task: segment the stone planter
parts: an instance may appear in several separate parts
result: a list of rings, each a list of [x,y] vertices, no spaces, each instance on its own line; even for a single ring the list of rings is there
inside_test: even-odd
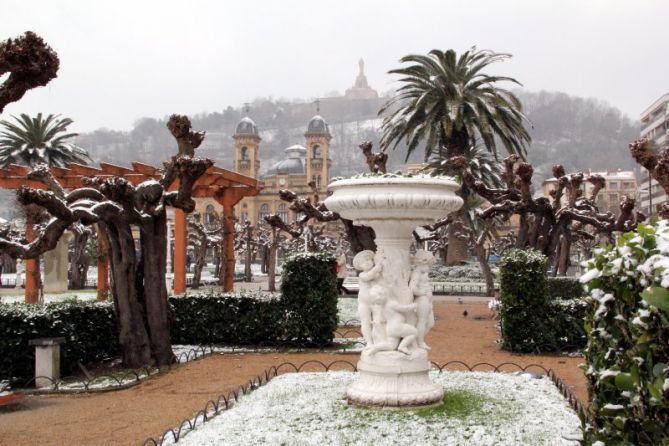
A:
[[[399,178],[371,177],[336,181],[328,186],[333,193],[324,201],[328,209],[359,225],[372,226],[376,235],[377,252],[365,251],[357,255],[353,265],[360,270],[359,312],[363,334],[367,344],[358,364],[359,377],[347,391],[347,400],[358,405],[388,407],[421,406],[439,404],[443,397],[443,389],[429,380],[430,362],[424,336],[433,324],[431,287],[427,273],[433,260],[430,253],[418,251],[412,268],[409,251],[412,241],[412,231],[418,226],[432,223],[461,207],[462,201],[455,193],[459,185],[449,178],[437,177]]]

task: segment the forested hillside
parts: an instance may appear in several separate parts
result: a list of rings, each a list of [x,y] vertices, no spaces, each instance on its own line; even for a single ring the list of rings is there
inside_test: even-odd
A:
[[[570,96],[563,93],[518,91],[531,124],[532,143],[528,158],[538,168],[537,179],[550,175],[550,166],[558,159],[568,169],[628,169],[635,166],[627,151],[627,144],[638,136],[638,123],[625,116],[617,109],[601,101]],[[378,143],[381,121],[375,114],[385,99],[367,100],[349,100],[342,98],[325,98],[319,102],[320,112],[329,123],[333,136],[331,152],[333,175],[349,175],[364,170],[363,159],[359,156],[357,144],[364,139]],[[146,117],[139,119],[130,133],[102,129],[78,136],[78,144],[86,148],[95,160],[121,163],[133,159],[156,164],[175,152],[173,140],[165,127],[166,117],[159,119]],[[263,139],[261,146],[262,171],[284,156],[283,149],[293,144],[303,144],[307,122],[317,112],[315,103],[266,99],[257,99],[250,106],[250,115],[257,123]],[[243,115],[242,107],[235,108],[228,106],[224,111],[193,116],[194,128],[207,130],[207,138],[198,154],[214,159],[220,167],[232,167],[233,141],[231,137],[236,124]],[[390,154],[390,167],[401,170],[404,166],[404,154],[401,147]],[[410,162],[421,162],[418,153]]]

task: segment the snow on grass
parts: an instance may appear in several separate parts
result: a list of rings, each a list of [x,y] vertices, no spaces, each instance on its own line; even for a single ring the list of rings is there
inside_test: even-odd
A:
[[[350,372],[330,372],[326,373],[293,373],[280,376],[241,399],[237,405],[187,434],[179,441],[180,445],[371,445],[514,445],[575,445],[580,433],[580,420],[548,378],[536,379],[527,374],[518,375],[499,373],[469,372],[432,372],[432,380],[444,386],[446,393],[444,406],[434,409],[389,411],[359,408],[348,405],[344,398],[345,390],[356,375]]]
[[[92,301],[97,299],[97,290],[75,290],[57,294],[45,294],[44,299],[44,303],[54,303],[68,301]],[[0,303],[23,303],[25,300],[25,295],[22,289],[19,294],[10,294],[0,295]]]
[[[360,323],[358,313],[358,302],[357,298],[339,298],[337,302],[338,312],[338,325],[360,326]]]

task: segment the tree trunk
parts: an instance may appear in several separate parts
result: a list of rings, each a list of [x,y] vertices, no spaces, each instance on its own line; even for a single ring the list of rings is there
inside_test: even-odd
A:
[[[112,277],[112,291],[117,317],[117,321],[122,358],[125,366],[135,368],[145,366],[151,362],[151,350],[149,337],[144,321],[143,310],[138,298],[135,286],[137,263],[134,241],[130,225],[118,219],[114,223],[108,222],[99,224],[107,235],[109,243],[109,254]]]
[[[268,290],[272,292],[276,291],[275,277],[276,275],[275,271],[276,269],[276,261],[278,245],[277,235],[278,229],[273,227],[271,227],[272,233],[271,241],[269,247],[268,280]]]
[[[449,224],[448,233],[448,247],[446,260],[445,264],[448,266],[464,264],[469,258],[469,247],[466,240],[461,240],[456,234],[457,230]]]
[[[364,250],[369,250],[376,251],[375,234],[371,227],[363,226],[357,226],[353,224],[352,220],[342,219],[341,220],[344,225],[351,250],[356,254]]]
[[[170,337],[170,329],[172,317],[169,307],[165,280],[166,270],[167,226],[166,212],[164,210],[142,225],[140,238],[142,250],[144,279],[144,297],[146,309],[146,317],[151,348],[151,355],[157,365],[171,364],[174,360]]]
[[[195,263],[193,270],[192,289],[198,289],[200,285],[201,279],[201,274],[204,266],[206,262],[206,239],[200,239],[200,246],[194,246]],[[204,246],[201,245],[204,244]]]
[[[566,276],[569,265],[570,255],[571,242],[572,238],[570,228],[565,227],[562,233],[562,237],[560,241],[559,254],[557,258],[557,264],[555,269],[554,267],[554,275],[556,270],[558,276]]]
[[[475,247],[475,250],[479,263],[486,285],[486,296],[490,297],[494,297],[494,281],[490,266],[489,266],[487,253],[484,247],[477,244]]]
[[[245,282],[252,282],[252,273],[251,266],[252,260],[251,243],[250,238],[247,238],[246,244],[245,263]]]
[[[74,289],[76,290],[85,288],[86,279],[90,261],[90,257],[87,251],[87,246],[90,234],[89,230],[82,228],[79,230],[74,231],[73,250],[73,254],[70,266],[70,270],[69,289]]]

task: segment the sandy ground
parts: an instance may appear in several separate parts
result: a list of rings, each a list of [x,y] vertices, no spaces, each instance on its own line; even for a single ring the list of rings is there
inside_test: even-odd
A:
[[[179,425],[182,420],[190,417],[203,408],[206,402],[228,392],[249,381],[273,365],[289,362],[298,365],[313,359],[328,363],[339,360],[356,363],[358,354],[301,353],[294,354],[266,353],[262,354],[233,354],[217,355],[176,367],[169,372],[130,389],[105,393],[64,396],[26,396],[19,411],[0,413],[0,445],[139,445],[148,437],[158,438],[166,429]],[[485,303],[465,299],[463,304],[457,303],[457,299],[440,299],[435,304],[436,325],[428,337],[432,360],[440,364],[458,359],[471,365],[484,362],[498,365],[509,361],[522,365],[538,364],[555,370],[583,403],[587,397],[583,373],[578,367],[584,358],[552,356],[518,355],[503,351],[497,346],[498,332]],[[466,317],[462,314],[465,309],[469,313]]]

